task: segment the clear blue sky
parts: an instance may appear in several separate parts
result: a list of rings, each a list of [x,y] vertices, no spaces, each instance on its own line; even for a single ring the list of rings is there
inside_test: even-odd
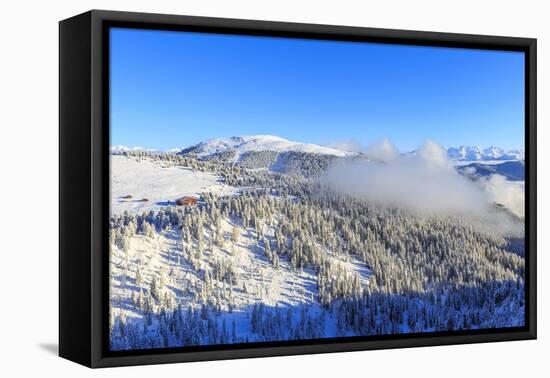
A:
[[[401,150],[411,150],[428,138],[447,146],[463,145],[498,146],[505,148],[524,148],[524,53],[293,39],[125,29],[111,30],[111,143],[161,149],[188,146],[209,138],[239,135],[271,134],[298,141],[323,144],[352,140],[365,144],[387,137]]]

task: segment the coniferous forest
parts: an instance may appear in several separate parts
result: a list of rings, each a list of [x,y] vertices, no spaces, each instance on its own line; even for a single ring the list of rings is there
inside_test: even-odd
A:
[[[135,163],[153,164],[160,173],[164,169],[181,169],[194,174],[210,175],[233,192],[205,190],[196,196],[197,203],[179,206],[172,197],[148,210],[112,213],[110,221],[111,312],[110,321],[111,349],[120,350],[256,342],[514,327],[524,325],[525,301],[525,265],[524,236],[499,232],[479,219],[451,213],[422,214],[337,191],[319,178],[336,157],[318,154],[261,152],[245,154],[237,164],[230,156],[221,155],[199,158],[191,150],[178,153],[127,152],[111,157]],[[496,205],[491,210],[492,214],[522,228],[523,219]],[[119,202],[140,201],[147,203],[147,198],[130,198],[129,194]],[[273,169],[263,169],[268,163]]]

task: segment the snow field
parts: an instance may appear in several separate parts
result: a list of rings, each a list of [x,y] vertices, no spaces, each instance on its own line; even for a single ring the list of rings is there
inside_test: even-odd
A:
[[[120,214],[126,211],[132,213],[145,212],[151,210],[156,210],[163,206],[174,205],[175,200],[183,196],[198,196],[204,192],[212,192],[222,195],[228,195],[234,193],[236,189],[222,183],[219,177],[210,173],[195,171],[185,168],[141,158],[129,157],[121,155],[111,155],[111,215]],[[133,198],[125,199],[129,195]]]

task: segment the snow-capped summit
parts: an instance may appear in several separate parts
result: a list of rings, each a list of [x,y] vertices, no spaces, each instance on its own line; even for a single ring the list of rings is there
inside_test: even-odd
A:
[[[447,150],[448,157],[452,160],[481,160],[482,155],[482,151],[480,147],[476,146],[462,146],[458,147],[452,147]]]
[[[521,150],[511,150],[504,152],[499,158],[499,160],[523,160],[525,159],[525,155],[523,151]]]
[[[483,149],[478,146],[462,146],[458,147],[454,147],[448,148],[447,153],[449,159],[463,161],[473,161],[504,160],[520,160],[524,159],[524,155],[523,151],[517,150],[505,150],[501,148],[493,146]]]
[[[492,147],[485,148],[483,151],[483,156],[490,157],[496,159],[497,159],[503,155],[504,155],[505,151],[504,150],[500,148],[495,146],[490,146]]]
[[[300,152],[327,155],[331,155],[341,157],[350,155],[350,153],[336,149],[313,144],[290,141],[280,137],[271,135],[256,135],[254,136],[235,136],[227,138],[216,138],[205,141],[181,151],[183,153],[192,153],[199,157],[205,157],[228,152],[234,152],[237,157],[247,152],[262,151],[289,152]]]

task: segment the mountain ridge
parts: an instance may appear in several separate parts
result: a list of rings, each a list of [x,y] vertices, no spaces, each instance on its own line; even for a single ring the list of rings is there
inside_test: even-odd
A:
[[[236,161],[240,160],[242,156],[252,152],[273,151],[278,153],[291,152],[307,153],[340,157],[360,156],[359,152],[325,146],[317,144],[292,141],[278,136],[270,135],[252,135],[248,136],[234,136],[209,139],[187,147],[173,148],[163,151],[182,155],[189,154],[201,158],[225,155]],[[498,161],[525,160],[524,151],[517,149],[506,149],[495,146],[485,147],[461,145],[460,146],[446,148],[448,159],[455,161]],[[163,152],[159,150],[140,147],[131,147],[120,145],[112,145],[111,154],[123,154],[129,152]],[[408,153],[414,154],[415,150]]]
[[[466,146],[462,145],[458,147],[451,147],[447,148],[447,155],[449,159],[461,161],[477,161],[500,160],[504,161],[511,160],[524,160],[524,151],[517,149],[510,149],[508,150],[494,146],[491,146],[486,148],[482,148],[478,146]]]
[[[234,136],[226,138],[212,138],[181,150],[178,154],[193,154],[200,158],[226,153],[229,151],[235,151],[237,159],[244,154],[251,152],[267,151],[284,152],[297,152],[310,153],[324,155],[332,155],[342,157],[352,155],[353,153],[319,145],[292,141],[277,136],[269,135],[255,135],[251,136]]]

